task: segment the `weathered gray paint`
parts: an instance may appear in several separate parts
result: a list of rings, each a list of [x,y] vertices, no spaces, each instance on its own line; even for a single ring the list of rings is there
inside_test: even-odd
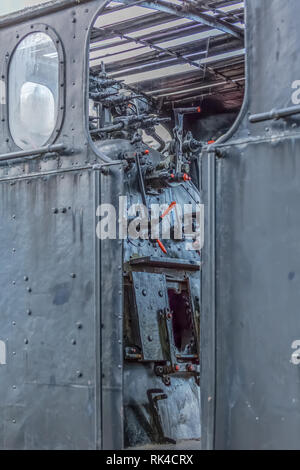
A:
[[[299,306],[300,302],[299,213],[300,187],[299,148],[299,116],[295,115],[277,121],[249,123],[248,116],[292,106],[292,82],[300,78],[299,47],[299,3],[295,0],[247,0],[247,88],[245,102],[238,121],[226,137],[217,143],[204,160],[202,179],[207,207],[206,216],[209,242],[206,246],[204,269],[204,297],[202,327],[206,334],[206,348],[202,345],[202,382],[204,447],[222,449],[299,449],[300,414],[299,399],[300,393],[299,367],[291,364],[292,342],[300,337]]]
[[[3,224],[1,232],[1,309],[0,332],[4,335],[7,351],[6,365],[0,366],[0,391],[2,398],[0,410],[0,449],[119,449],[123,447],[123,376],[125,380],[124,409],[125,425],[131,428],[127,434],[128,445],[153,439],[153,416],[149,409],[148,390],[163,387],[171,398],[168,402],[160,405],[163,432],[176,438],[200,438],[199,387],[192,373],[185,371],[172,379],[171,387],[167,388],[147,364],[126,364],[123,375],[123,261],[128,264],[132,255],[164,257],[149,241],[136,243],[106,240],[100,242],[96,236],[96,208],[101,203],[112,203],[118,210],[118,196],[124,193],[122,164],[94,146],[87,130],[88,45],[90,24],[104,2],[83,0],[78,6],[74,0],[51,3],[43,9],[39,7],[0,20],[0,60],[3,77],[6,82],[10,58],[15,48],[24,35],[41,30],[42,25],[52,28],[59,42],[61,64],[61,106],[56,136],[49,143],[65,147],[50,147],[39,156],[32,152],[20,155],[9,133],[6,102],[1,103],[0,154],[6,156],[0,167],[0,202]],[[199,289],[198,253],[184,251],[184,241],[175,243],[171,240],[166,243],[170,258],[187,261],[176,266],[154,268],[183,279],[190,278],[191,304],[195,304]],[[148,202],[169,202],[175,199],[178,203],[199,202],[199,193],[190,182],[165,189],[158,197],[148,197]],[[136,174],[132,171],[126,182],[126,192],[132,201],[140,202],[140,192],[136,183]],[[148,413],[149,425],[141,416],[145,408]],[[137,413],[131,415],[134,399]],[[159,154],[153,151],[153,159]],[[11,158],[8,165],[7,153]]]
[[[59,40],[58,47],[66,52],[61,64],[62,94],[57,136],[51,144],[66,146],[66,150],[56,154],[52,147],[46,155],[16,155],[17,159],[1,162],[0,173],[1,249],[1,307],[0,336],[6,345],[6,364],[0,367],[1,420],[0,431],[0,449],[113,449],[123,447],[122,400],[122,271],[118,267],[122,262],[122,245],[117,241],[99,241],[96,235],[96,207],[103,202],[111,202],[117,206],[117,196],[123,192],[122,169],[117,161],[107,165],[103,172],[103,160],[94,152],[86,126],[86,92],[88,72],[87,53],[89,27],[95,14],[105,3],[96,1],[78,3],[67,1],[51,4],[44,10],[39,7],[0,20],[2,79],[6,81],[9,61],[15,47],[24,35],[47,26],[53,29]],[[1,100],[0,156],[19,151],[9,135],[6,102]]]

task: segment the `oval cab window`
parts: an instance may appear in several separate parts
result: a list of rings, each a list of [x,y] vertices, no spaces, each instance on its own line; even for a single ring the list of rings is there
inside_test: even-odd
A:
[[[36,32],[28,35],[20,42],[15,51],[12,58],[9,70],[9,124],[12,137],[17,146],[24,150],[43,146],[48,142],[55,128],[58,112],[58,108],[59,94],[58,90],[59,78],[59,62],[57,49],[52,39],[46,33]]]

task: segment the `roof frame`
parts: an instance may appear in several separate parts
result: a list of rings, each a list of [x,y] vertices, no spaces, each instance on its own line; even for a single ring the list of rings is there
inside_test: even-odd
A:
[[[244,34],[242,30],[232,24],[220,19],[211,16],[205,13],[199,12],[196,8],[191,5],[177,5],[169,2],[165,0],[157,0],[153,1],[145,1],[139,2],[139,6],[155,10],[179,17],[189,19],[196,22],[206,25],[219,30],[223,32],[231,35],[243,41],[244,39]],[[131,6],[134,0],[119,0],[117,1],[126,5]]]

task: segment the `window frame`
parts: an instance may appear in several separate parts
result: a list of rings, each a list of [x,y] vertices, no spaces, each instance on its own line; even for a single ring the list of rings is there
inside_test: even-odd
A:
[[[44,143],[43,147],[46,147],[55,143],[59,136],[63,125],[65,106],[65,54],[62,42],[53,28],[46,24],[37,23],[25,26],[19,29],[15,36],[15,41],[11,48],[11,51],[6,53],[3,73],[1,78],[5,81],[6,97],[6,129],[7,137],[6,141],[11,151],[24,150],[16,144],[11,133],[10,126],[9,91],[9,76],[11,63],[18,47],[25,38],[31,34],[38,33],[43,33],[48,35],[52,40],[56,48],[58,55],[58,100],[57,119],[53,131],[48,140]]]

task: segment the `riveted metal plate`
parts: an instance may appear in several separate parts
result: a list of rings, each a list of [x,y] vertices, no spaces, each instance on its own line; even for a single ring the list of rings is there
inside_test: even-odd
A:
[[[161,314],[164,316],[165,310],[169,308],[165,276],[160,274],[140,272],[132,272],[133,279],[135,300],[139,319],[139,324],[140,334],[143,352],[143,359],[147,361],[162,361],[168,359],[164,346],[166,343],[166,335],[164,327],[164,322],[161,322]]]

